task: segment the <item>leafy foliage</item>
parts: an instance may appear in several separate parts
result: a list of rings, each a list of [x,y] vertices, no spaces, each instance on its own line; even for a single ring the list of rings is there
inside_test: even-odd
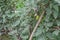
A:
[[[45,13],[42,20],[37,29],[34,35],[33,34],[33,39],[31,40],[59,40],[60,38],[60,11],[59,13],[60,9],[60,1],[58,0],[0,0],[0,36],[1,34],[0,39],[3,40],[11,40],[9,39],[14,40],[29,40],[29,38],[32,32],[34,27],[36,24],[38,20],[40,15],[41,15],[44,10],[45,12]],[[9,38],[5,37],[8,35],[8,37],[11,37]]]

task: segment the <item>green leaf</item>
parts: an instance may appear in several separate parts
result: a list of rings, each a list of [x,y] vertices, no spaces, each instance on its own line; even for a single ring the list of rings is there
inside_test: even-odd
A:
[[[43,32],[43,27],[41,27],[43,26],[39,27],[34,35],[35,36],[37,37],[38,36],[42,34]]]
[[[60,4],[60,0],[55,0],[56,2]]]
[[[60,21],[56,20],[58,21],[56,21],[58,26],[60,26]]]
[[[53,22],[49,22],[44,24],[45,27],[49,27],[53,26]]]
[[[54,35],[52,33],[48,32],[47,34],[46,32],[46,36],[50,39],[54,39]]]
[[[58,6],[59,5],[53,5],[54,10],[58,12],[59,11]]]
[[[49,32],[45,35],[47,35],[48,40],[57,40],[57,36],[53,34],[50,32]]]
[[[16,35],[13,35],[12,39],[14,40],[18,40]]]
[[[7,16],[3,15],[3,23],[7,22],[6,21],[6,18],[5,17]]]
[[[37,40],[47,40],[47,39],[45,35],[40,35]]]
[[[50,5],[51,10],[53,5],[51,2]]]
[[[57,18],[59,13],[56,11],[53,12],[53,17],[56,19]]]
[[[58,36],[60,31],[58,30],[57,30],[52,33],[57,36]]]
[[[46,13],[49,17],[52,13],[52,12],[50,8],[46,8]]]
[[[12,26],[13,27],[17,26],[18,24],[19,26],[20,20],[20,19],[15,20],[17,21],[13,21]]]

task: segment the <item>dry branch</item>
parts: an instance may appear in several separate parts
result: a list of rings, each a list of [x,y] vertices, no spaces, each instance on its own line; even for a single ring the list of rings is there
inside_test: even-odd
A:
[[[29,40],[32,40],[34,34],[41,21],[45,12],[44,10],[41,15],[40,16],[40,17],[35,26],[30,36]]]

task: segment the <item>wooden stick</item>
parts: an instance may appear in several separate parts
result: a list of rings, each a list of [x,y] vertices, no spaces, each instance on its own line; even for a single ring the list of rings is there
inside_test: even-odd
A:
[[[45,12],[44,10],[41,15],[34,28],[30,36],[29,40],[32,40],[33,34],[34,34],[36,30],[39,25],[39,24],[41,21]]]

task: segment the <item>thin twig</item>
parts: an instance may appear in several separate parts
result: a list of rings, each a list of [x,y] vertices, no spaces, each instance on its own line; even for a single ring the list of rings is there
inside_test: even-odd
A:
[[[32,32],[30,36],[29,40],[32,40],[33,34],[34,34],[36,30],[39,25],[39,24],[41,21],[45,12],[46,11],[43,11],[40,17],[35,26],[35,27]]]

